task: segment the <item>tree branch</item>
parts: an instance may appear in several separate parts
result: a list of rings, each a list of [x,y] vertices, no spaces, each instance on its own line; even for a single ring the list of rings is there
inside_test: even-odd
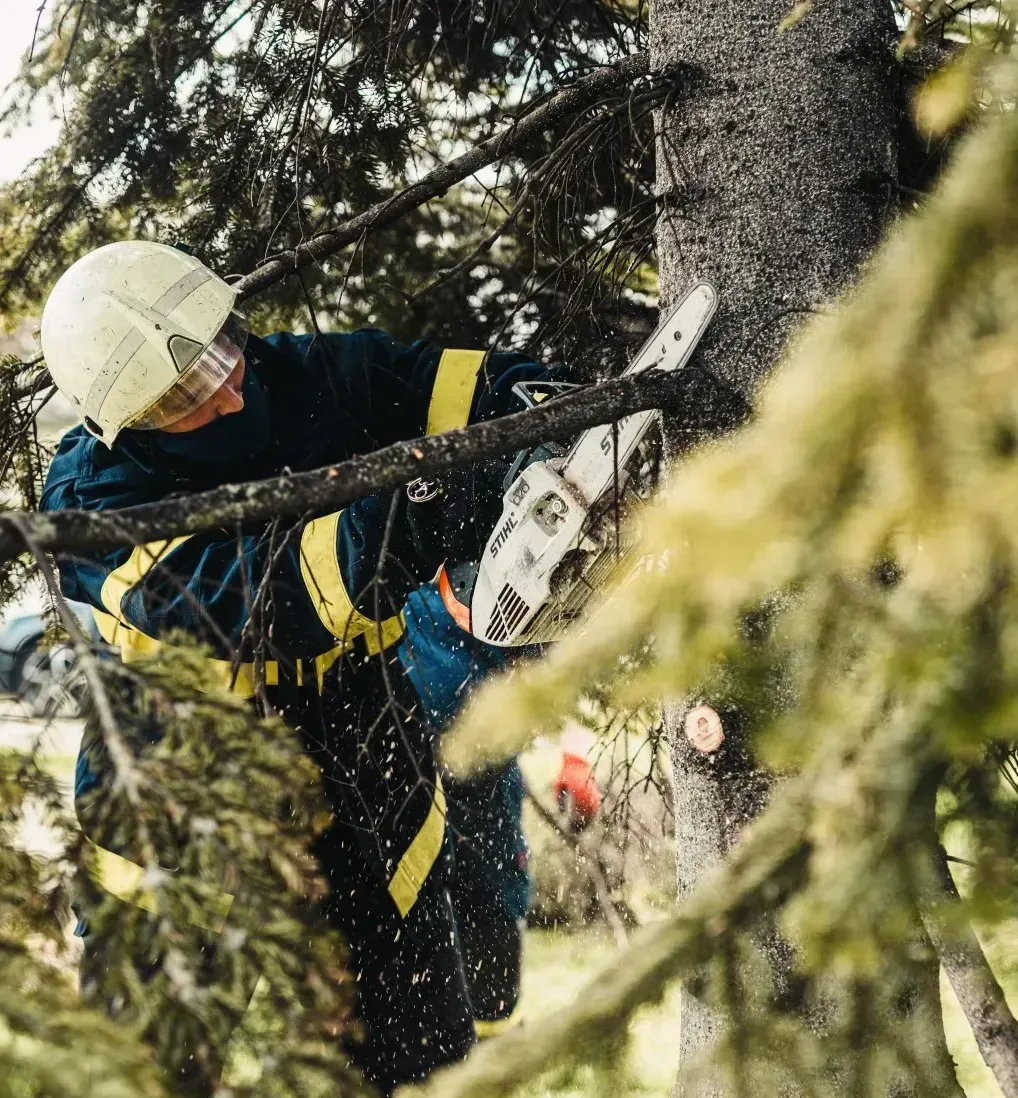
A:
[[[972,927],[959,911],[959,895],[949,869],[946,853],[941,846],[936,853],[937,893],[928,897],[923,909],[923,918],[927,931],[976,1039],[982,1058],[995,1077],[1005,1098],[1018,1098],[1018,1025],[1008,1006],[1003,992],[988,963]]]
[[[245,522],[259,522],[331,511],[377,490],[398,488],[419,476],[429,476],[485,458],[551,440],[567,440],[584,428],[610,423],[638,410],[675,405],[670,422],[680,429],[714,432],[738,424],[747,412],[740,398],[705,371],[689,367],[671,376],[654,371],[605,383],[546,402],[526,411],[441,434],[398,443],[330,467],[262,481],[225,485],[206,492],[115,511],[93,512],[69,510],[61,512],[0,514],[0,561],[10,559],[24,550],[28,536],[34,545],[49,551],[87,550],[139,544],[162,538]]]
[[[481,142],[467,152],[430,172],[421,180],[392,197],[371,207],[334,230],[320,233],[290,251],[275,256],[236,283],[241,299],[250,297],[299,269],[324,258],[359,239],[367,232],[393,222],[426,202],[443,194],[453,186],[494,162],[522,149],[529,141],[545,133],[564,119],[595,104],[604,94],[648,74],[648,57],[644,52],[624,58],[615,64],[603,67],[552,94],[539,106],[530,109],[505,129]]]
[[[317,234],[292,250],[273,256],[260,266],[234,283],[242,302],[298,270],[323,259],[360,239],[370,230],[383,227],[449,190],[453,186],[491,164],[516,152],[566,118],[592,106],[606,93],[649,74],[647,53],[638,53],[601,68],[552,94],[539,106],[531,105],[505,129],[481,142],[464,154],[436,168],[416,183],[350,219],[336,229]],[[19,396],[31,396],[51,381],[48,372],[44,369]]]

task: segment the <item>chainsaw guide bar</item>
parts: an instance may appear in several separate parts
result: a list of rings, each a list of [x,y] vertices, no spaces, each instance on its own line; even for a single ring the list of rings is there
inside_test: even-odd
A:
[[[471,631],[480,640],[503,648],[552,641],[581,616],[594,593],[606,583],[626,559],[636,538],[631,525],[623,520],[637,506],[646,502],[656,483],[660,452],[660,411],[650,409],[583,432],[563,455],[526,464],[505,491],[502,516],[487,541],[470,598]],[[653,369],[670,374],[686,365],[717,309],[718,294],[711,284],[700,281],[665,318],[621,376],[633,376]]]

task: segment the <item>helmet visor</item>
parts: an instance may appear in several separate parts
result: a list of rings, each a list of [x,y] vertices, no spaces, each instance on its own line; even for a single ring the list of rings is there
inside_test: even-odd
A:
[[[247,342],[248,330],[243,317],[238,312],[232,312],[214,339],[181,374],[173,386],[142,414],[128,425],[133,430],[157,430],[172,425],[199,408],[222,386],[238,364]]]

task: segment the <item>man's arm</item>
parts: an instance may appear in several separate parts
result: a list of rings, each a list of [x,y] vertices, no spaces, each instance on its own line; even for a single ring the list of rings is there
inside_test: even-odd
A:
[[[255,636],[248,623],[255,608],[259,631],[276,654],[293,658],[317,655],[364,635],[370,647],[399,635],[398,614],[408,592],[434,571],[433,560],[423,561],[407,523],[405,493],[371,496],[302,526],[271,525],[254,530],[209,532],[59,561],[62,586],[67,596],[94,606],[108,639],[111,622],[154,638],[181,628],[211,646],[218,659],[249,658]],[[354,451],[503,414],[508,409],[513,383],[545,374],[545,368],[521,354],[444,350],[421,340],[407,347],[375,329],[346,334],[301,335],[277,334],[265,340],[276,352],[305,367],[325,387],[322,395]],[[135,483],[136,471],[125,470],[122,484],[105,469],[92,477],[63,475],[57,455],[42,502],[42,509],[114,509],[150,501],[143,483]]]
[[[387,493],[361,499],[344,509],[299,525],[266,527],[245,532],[212,531],[94,555],[60,558],[61,589],[69,597],[92,605],[107,640],[114,625],[156,639],[177,628],[208,644],[218,659],[250,659],[257,640],[266,639],[272,654],[290,658],[313,657],[364,636],[369,646],[392,644],[401,631],[399,611],[408,591],[419,582],[413,552],[400,533],[406,527],[398,494],[383,560],[392,497]],[[60,492],[45,495],[43,507],[50,510],[60,507]],[[258,630],[248,627],[253,611]]]

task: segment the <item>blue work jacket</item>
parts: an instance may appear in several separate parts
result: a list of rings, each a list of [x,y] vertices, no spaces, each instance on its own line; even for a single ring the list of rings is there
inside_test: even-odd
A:
[[[183,629],[207,645],[223,686],[250,698],[259,672],[275,708],[298,730],[319,766],[337,817],[323,855],[341,865],[344,845],[355,841],[368,857],[400,916],[406,916],[442,848],[446,809],[428,727],[409,683],[397,672],[396,647],[404,633],[403,605],[409,591],[434,574],[434,558],[416,535],[403,490],[376,494],[301,522],[261,523],[170,538],[141,546],[61,556],[57,561],[64,595],[92,606],[101,634],[128,661],[154,653],[169,631]],[[237,467],[165,453],[151,433],[124,431],[110,449],[78,426],[63,436],[48,473],[41,509],[107,510],[143,504],[228,483],[323,467],[395,442],[445,430],[512,410],[512,383],[540,376],[544,369],[520,354],[444,350],[423,342],[404,346],[378,330],[342,334],[251,336],[244,356],[267,396],[271,419],[270,442],[258,456]],[[106,851],[99,862],[100,885],[127,900],[135,892],[140,871],[127,851]],[[103,745],[86,742],[77,771],[78,816],[89,833],[81,805],[101,787]],[[494,464],[494,495],[500,495],[499,463]],[[210,914],[207,925],[218,930],[222,917]]]

